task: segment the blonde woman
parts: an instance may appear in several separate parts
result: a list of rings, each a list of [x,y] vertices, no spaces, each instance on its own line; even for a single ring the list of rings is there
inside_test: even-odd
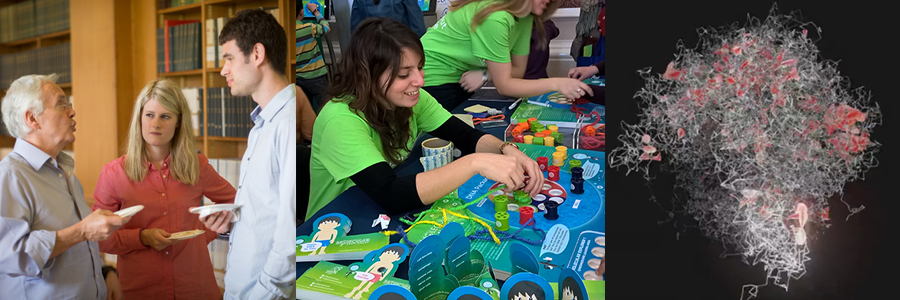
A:
[[[203,195],[217,203],[233,203],[236,191],[226,180],[216,173],[205,156],[196,153],[189,106],[179,87],[169,80],[155,80],[144,87],[135,103],[127,139],[126,154],[106,164],[103,168],[94,194],[95,202],[93,209],[117,210],[142,204],[145,208],[133,216],[131,221],[113,234],[111,238],[99,244],[102,252],[118,255],[117,262],[120,283],[125,299],[221,299],[221,293],[217,285],[207,248],[208,243],[216,238],[217,234],[203,225],[197,216],[189,213],[189,208],[202,205]],[[171,240],[167,238],[173,233],[197,229],[206,230],[205,234],[187,240]]]
[[[550,0],[451,0],[450,11],[425,33],[421,40],[424,47],[425,57],[424,71],[426,75],[424,89],[438,100],[445,109],[452,110],[468,98],[490,78],[500,94],[512,97],[529,97],[556,91],[570,99],[576,99],[593,93],[585,83],[571,78],[549,78],[529,80],[523,79],[527,66],[533,27],[537,31],[537,44],[543,44],[546,38],[543,23],[550,18],[559,6],[558,1]]]

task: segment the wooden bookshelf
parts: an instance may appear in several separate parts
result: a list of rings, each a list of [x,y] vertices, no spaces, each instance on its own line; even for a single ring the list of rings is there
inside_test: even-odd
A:
[[[11,54],[28,51],[70,42],[71,40],[71,29],[67,29],[59,31],[2,43],[0,43],[0,54]],[[6,135],[0,135],[0,148],[12,148],[15,144],[16,138]],[[62,83],[58,84],[68,96],[72,96],[72,83]],[[4,7],[25,1],[23,0],[0,0],[0,7]],[[73,151],[74,147],[74,143],[66,146],[63,150]],[[6,95],[6,89],[0,89],[0,99]],[[35,18],[34,22],[38,22]]]
[[[147,33],[141,44],[146,49],[156,49],[155,29],[162,28],[165,20],[200,20],[201,26],[201,50],[205,45],[206,20],[222,17],[232,17],[238,12],[246,9],[261,8],[278,8],[278,18],[285,31],[288,47],[286,71],[288,82],[294,82],[295,72],[291,64],[295,55],[295,20],[296,0],[205,0],[200,3],[154,10],[151,15],[155,20],[154,31]],[[160,78],[164,77],[174,80],[183,87],[202,87],[203,98],[202,109],[204,123],[209,121],[208,92],[208,88],[228,87],[223,77],[219,74],[223,68],[211,68],[207,66],[207,51],[201,51],[203,68],[197,70],[159,73],[154,75]],[[207,131],[208,123],[202,125],[203,131],[200,136],[195,137],[200,152],[210,158],[241,158],[246,148],[247,138],[239,137],[230,137],[208,136]],[[145,55],[145,59],[156,61],[156,51],[152,50],[152,55]]]

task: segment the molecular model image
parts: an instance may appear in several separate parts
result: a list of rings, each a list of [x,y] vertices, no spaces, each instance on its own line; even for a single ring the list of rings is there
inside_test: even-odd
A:
[[[730,254],[740,256],[747,265],[763,265],[766,281],[788,290],[788,282],[803,277],[809,257],[809,243],[815,241],[817,235],[825,234],[830,223],[828,199],[841,194],[847,181],[864,180],[865,172],[879,164],[876,155],[881,145],[871,138],[873,130],[881,124],[882,114],[870,91],[862,87],[851,89],[850,78],[841,76],[837,62],[822,58],[815,44],[822,38],[822,29],[793,15],[779,14],[774,6],[765,20],[749,17],[744,25],[698,29],[700,43],[692,50],[679,42],[675,56],[664,72],[651,72],[650,67],[638,71],[645,84],[635,95],[640,107],[639,121],[634,124],[621,123],[622,132],[617,139],[623,144],[609,153],[609,167],[642,174],[648,183],[655,179],[650,168],[657,165],[660,171],[674,174],[676,188],[684,195],[673,199],[674,211],[687,215],[707,238],[724,243]],[[743,297],[755,297],[759,285],[744,285]],[[864,206],[852,207],[844,201],[849,216],[862,211]]]

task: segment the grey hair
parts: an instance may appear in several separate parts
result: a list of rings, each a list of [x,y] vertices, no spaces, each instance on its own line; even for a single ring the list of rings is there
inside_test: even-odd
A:
[[[43,100],[44,96],[42,86],[47,83],[56,83],[58,76],[56,73],[48,75],[31,75],[23,76],[15,80],[10,86],[5,97],[2,100],[2,116],[9,132],[14,138],[23,138],[33,130],[25,124],[25,115],[26,111],[30,111],[36,115],[41,115],[44,109]]]

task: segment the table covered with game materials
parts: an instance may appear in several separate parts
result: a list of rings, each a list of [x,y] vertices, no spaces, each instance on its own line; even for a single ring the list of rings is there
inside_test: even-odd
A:
[[[595,273],[605,252],[605,152],[577,148],[577,134],[586,135],[578,130],[590,125],[602,134],[603,115],[598,116],[596,107],[582,111],[584,118],[570,124],[555,120],[513,118],[514,110],[509,109],[511,102],[495,101],[466,101],[452,112],[456,114],[466,113],[466,108],[479,105],[500,111],[503,115],[486,121],[506,120],[485,129],[481,122],[475,128],[502,139],[516,142],[521,151],[538,162],[546,179],[538,195],[531,197],[521,191],[503,193],[501,184],[477,175],[453,192],[428,207],[416,211],[390,216],[358,187],[352,187],[337,197],[297,228],[298,246],[297,277],[301,278],[308,270],[321,267],[318,261],[300,261],[301,249],[307,252],[321,244],[315,242],[323,239],[320,228],[334,230],[322,221],[339,215],[344,218],[342,235],[329,248],[341,247],[358,255],[341,256],[356,258],[343,260],[329,259],[335,268],[350,268],[359,263],[365,253],[396,244],[403,245],[411,251],[429,237],[441,235],[447,225],[453,223],[461,225],[454,234],[465,238],[446,241],[466,240],[466,249],[471,249],[490,271],[492,279],[502,283],[517,273],[532,273],[552,283],[558,281],[568,271],[580,280],[597,280]],[[426,134],[418,138],[408,160],[394,169],[398,176],[411,175],[425,170],[419,159],[422,155],[422,142],[432,137]],[[402,260],[392,270],[392,279],[409,283],[411,273],[409,260]],[[368,248],[353,243],[351,237],[366,237],[365,241],[379,241]],[[565,115],[560,111],[576,111],[545,106],[546,114]],[[572,128],[569,138],[551,138],[559,135],[562,128]],[[554,142],[535,143],[535,135],[550,137]],[[530,143],[523,143],[523,135],[531,135]],[[516,106],[535,105],[521,100]]]

